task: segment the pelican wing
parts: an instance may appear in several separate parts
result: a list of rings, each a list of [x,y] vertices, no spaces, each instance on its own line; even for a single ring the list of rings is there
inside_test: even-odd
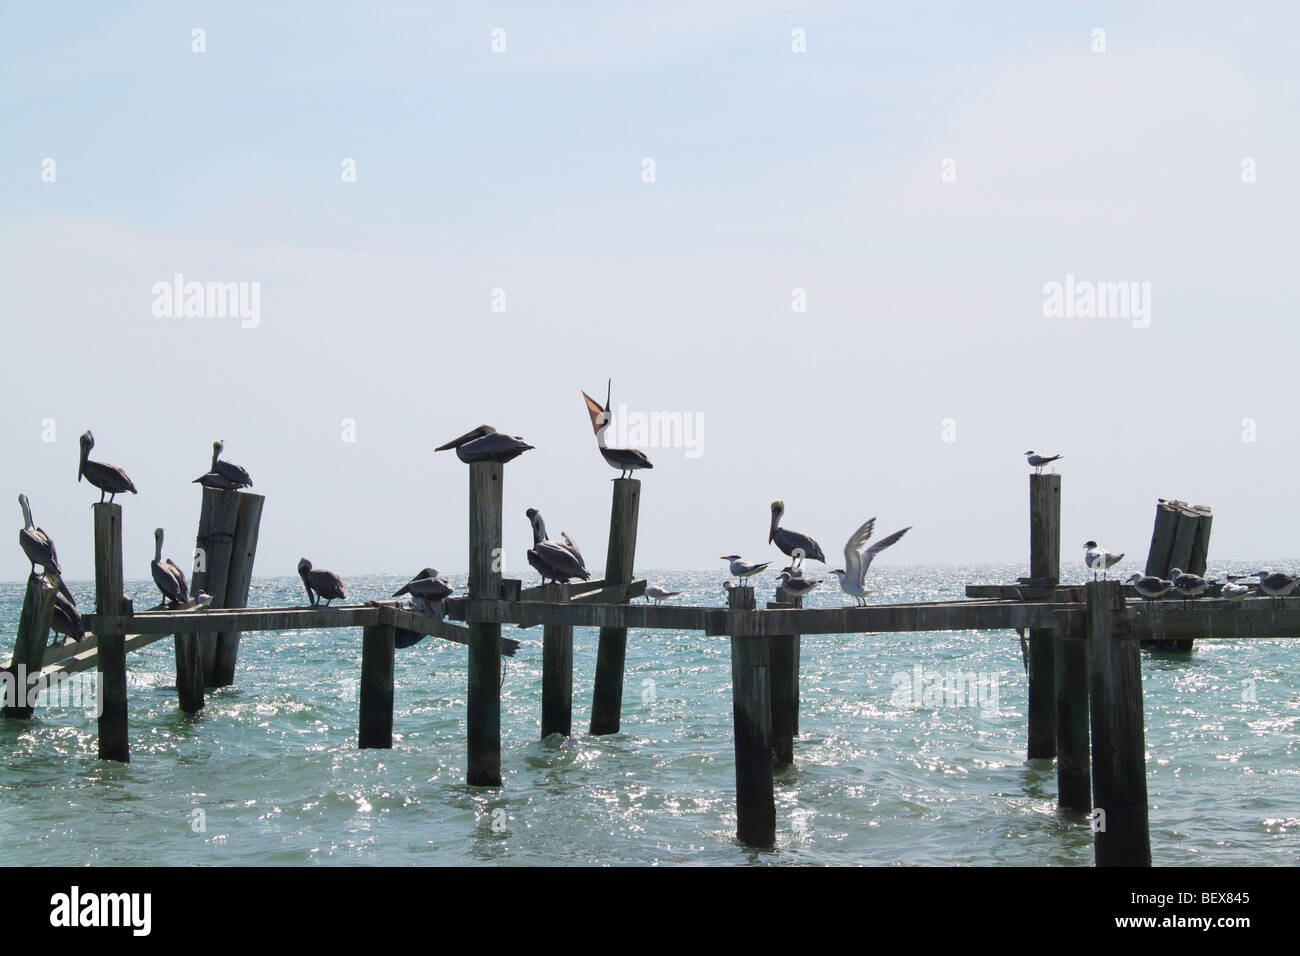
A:
[[[586,568],[585,561],[577,545],[566,532],[562,532],[561,536],[565,545],[573,554],[584,569]]]

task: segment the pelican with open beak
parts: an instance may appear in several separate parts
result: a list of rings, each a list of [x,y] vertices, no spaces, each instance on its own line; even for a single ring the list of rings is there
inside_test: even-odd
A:
[[[619,478],[631,477],[631,471],[654,468],[646,455],[641,450],[611,448],[607,447],[606,431],[612,420],[610,409],[610,394],[612,390],[612,378],[607,386],[607,400],[603,407],[583,391],[583,395],[602,457],[613,468],[620,471]]]
[[[484,424],[449,442],[435,449],[435,451],[442,451],[454,448],[459,459],[466,463],[481,462],[485,461],[503,463],[509,462],[534,447],[528,444],[520,437],[501,434],[492,426]]]

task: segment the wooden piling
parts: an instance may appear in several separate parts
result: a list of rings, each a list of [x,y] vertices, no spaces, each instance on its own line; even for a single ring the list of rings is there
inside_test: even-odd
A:
[[[544,739],[551,734],[572,735],[573,626],[569,625],[545,625],[543,630],[541,735]],[[555,586],[555,600],[562,603],[569,601],[569,584],[563,583]]]
[[[472,786],[500,787],[502,783],[500,753],[500,624],[471,620],[469,624],[467,716],[467,783]],[[503,505],[503,464],[494,462],[475,462],[470,464],[469,527],[469,575],[468,590],[470,599],[499,599],[501,590],[502,511]]]
[[[28,580],[13,653],[9,669],[11,673],[8,692],[14,696],[3,704],[3,717],[30,720],[35,708],[29,705],[28,695],[34,687],[27,678],[38,673],[42,667],[57,595],[57,578],[52,574],[39,575],[31,574]]]
[[[1027,753],[1028,759],[1050,759],[1056,755],[1056,725],[1054,631],[1032,627],[1029,632],[1028,742]],[[1060,498],[1061,476],[1056,474],[1030,474],[1030,578],[1048,581],[1053,585],[1059,582],[1060,566]]]
[[[589,730],[592,735],[616,734],[620,730],[627,634],[627,627],[602,627],[599,636],[592,708]],[[633,575],[638,524],[641,481],[634,478],[618,478],[613,481],[613,489],[609,541],[604,580],[608,584],[625,583],[632,580]]]
[[[174,637],[178,702],[181,710],[187,713],[196,713],[205,706],[205,695],[204,680],[200,649],[200,642],[198,633],[176,633]]]
[[[238,496],[236,520],[228,569],[223,607],[243,609],[247,606],[265,496],[241,492]],[[218,632],[215,642],[212,673],[205,678],[208,686],[219,687],[233,685],[241,632]]]
[[[191,594],[196,596],[203,591],[212,597],[211,608],[224,607],[241,492],[203,487],[199,524],[196,540],[195,566],[191,576]],[[204,681],[207,686],[213,686],[212,679],[216,669],[217,632],[199,633],[199,652]]]
[[[1098,866],[1151,866],[1151,856],[1147,795],[1142,685],[1138,642],[1127,620],[1122,589],[1118,581],[1100,581],[1087,584],[1088,648],[1089,660],[1095,860]]]
[[[771,679],[771,638],[763,636],[744,636],[744,626],[732,626],[731,646],[733,698],[733,716],[737,796],[737,838],[748,846],[771,850],[775,845],[775,803],[774,794]],[[729,591],[729,606],[733,619],[755,609],[753,588],[738,587]]]
[[[396,629],[391,625],[372,625],[364,627],[359,698],[359,729],[358,748],[363,749],[369,748],[392,749],[394,690],[394,654]]]
[[[126,672],[125,633],[98,634],[98,692],[101,711],[98,720],[98,754],[100,758],[129,762],[128,710]],[[124,612],[126,604],[123,592],[122,508],[115,503],[95,503],[93,507],[95,568],[96,613],[100,615],[119,615]]]
[[[793,744],[798,735],[799,699],[799,676],[801,649],[801,636],[797,634],[771,636],[770,673],[771,713],[774,766],[780,770],[794,763]],[[779,605],[802,608],[802,598],[791,595],[782,588],[777,588],[776,600]]]
[[[1058,634],[1054,651],[1055,677],[1058,805],[1069,810],[1085,812],[1092,808],[1089,751],[1088,645],[1086,638]]]

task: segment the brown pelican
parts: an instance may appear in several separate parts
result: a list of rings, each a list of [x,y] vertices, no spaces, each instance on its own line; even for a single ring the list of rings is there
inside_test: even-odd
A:
[[[86,636],[77,609],[65,599],[62,594],[56,594],[54,610],[50,628],[57,634],[62,635],[64,639],[70,638],[75,642],[81,641]],[[58,640],[55,644],[63,644],[63,640]]]
[[[80,437],[81,454],[78,481],[84,476],[91,485],[101,490],[101,504],[107,492],[110,504],[118,493],[137,493],[137,489],[131,480],[121,468],[111,465],[90,460],[88,456],[94,445],[93,433],[89,430]]]
[[[657,604],[670,597],[678,595],[681,592],[671,592],[661,587],[654,585],[648,585],[645,590],[645,595],[649,604],[652,599]]]
[[[1041,473],[1042,468],[1048,464],[1063,457],[1062,455],[1044,456],[1038,455],[1032,450],[1025,452],[1029,465],[1035,468],[1036,473]]]
[[[603,408],[584,391],[582,392],[589,414],[601,455],[609,465],[620,472],[619,478],[630,477],[632,471],[654,468],[647,456],[639,450],[607,448],[605,432],[612,420],[610,409],[610,394],[612,387],[612,378],[607,385],[607,400]]]
[[[218,440],[213,443],[213,453],[210,471],[193,481],[208,487],[230,490],[253,486],[252,479],[244,468],[228,461],[218,460],[225,444],[223,440]]]
[[[434,568],[426,567],[406,584],[393,593],[393,597],[409,594],[430,603],[442,600],[452,594],[454,589]]]
[[[162,553],[164,530],[158,527],[155,531],[155,557],[151,564],[151,570],[153,578],[162,595],[159,608],[164,607],[167,600],[172,601],[174,605],[183,605],[188,603],[189,599],[188,585],[181,569],[169,559],[163,559]]]
[[[720,557],[720,559],[729,561],[730,573],[738,578],[743,586],[743,580],[758,574],[768,567],[771,562],[766,562],[758,564],[744,560],[738,553]]]
[[[805,557],[824,563],[825,557],[819,544],[812,537],[778,526],[785,509],[783,500],[776,500],[771,505],[771,520],[769,534],[769,543],[775,543],[781,552],[792,558],[792,567],[796,569],[800,568]]]
[[[778,579],[778,587],[782,588],[789,594],[796,597],[803,597],[822,582],[793,576],[793,568],[785,568]]]
[[[486,461],[505,463],[534,448],[518,436],[513,437],[499,433],[493,426],[484,424],[434,450],[441,451],[455,448],[457,456],[462,462],[468,463]]]
[[[1131,584],[1140,596],[1149,602],[1169,592],[1174,586],[1172,582],[1153,575],[1135,573],[1125,582]]]
[[[20,493],[19,500],[24,519],[24,527],[20,532],[19,539],[20,545],[32,566],[30,571],[34,576],[37,563],[42,566],[43,573],[54,573],[57,577],[58,590],[74,606],[76,602],[62,578],[62,570],[59,564],[54,543],[47,533],[35,526],[32,518],[29,500],[25,494]]]
[[[308,593],[311,606],[318,606],[319,597],[326,598],[326,607],[331,599],[347,599],[344,583],[338,575],[330,571],[313,568],[311,562],[303,557],[298,564],[298,571]]]
[[[910,526],[892,534],[868,548],[863,549],[874,530],[875,518],[871,518],[857,529],[844,546],[845,568],[830,572],[839,579],[841,590],[854,597],[857,605],[865,605],[865,598],[874,591],[865,587],[865,576],[875,556],[880,552],[896,543],[909,530]]]
[[[1085,565],[1094,572],[1094,580],[1096,580],[1096,572],[1100,570],[1105,578],[1106,571],[1123,559],[1124,553],[1114,554],[1098,546],[1096,541],[1087,541],[1083,546],[1085,550]]]
[[[578,578],[585,581],[590,579],[590,574],[581,558],[581,554],[566,536],[566,543],[561,543],[547,538],[543,519],[539,511],[530,507],[526,512],[534,533],[534,544],[528,559],[530,564],[542,574],[544,579],[549,578],[557,582]]]

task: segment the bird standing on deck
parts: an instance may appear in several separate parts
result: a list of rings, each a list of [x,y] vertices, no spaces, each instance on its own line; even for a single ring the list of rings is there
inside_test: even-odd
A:
[[[1299,577],[1281,572],[1273,572],[1269,570],[1263,570],[1254,573],[1259,579],[1259,586],[1261,591],[1274,599],[1285,597],[1293,591],[1300,582]]]
[[[1096,541],[1086,541],[1083,546],[1085,550],[1085,564],[1094,574],[1095,581],[1098,570],[1102,572],[1104,578],[1108,570],[1124,558],[1124,553],[1114,554],[1100,547]]]
[[[252,487],[253,483],[249,474],[243,467],[228,461],[218,459],[224,447],[224,440],[218,440],[213,443],[212,463],[209,472],[195,479],[193,483],[200,483],[206,487],[219,488],[225,490],[234,490],[245,487]]]
[[[1063,457],[1062,455],[1042,456],[1031,450],[1025,453],[1028,461],[1029,465],[1035,468],[1035,472],[1041,474],[1043,467],[1052,462],[1058,460]]]
[[[719,559],[728,561],[731,574],[736,576],[741,585],[744,586],[744,580],[760,573],[769,566],[771,562],[755,563],[743,559],[737,554],[723,556]]]
[[[607,400],[603,408],[584,391],[582,392],[588,411],[601,455],[612,468],[620,471],[619,478],[630,477],[633,471],[654,468],[649,459],[642,451],[635,449],[620,449],[607,447],[606,431],[612,422],[610,407],[610,397],[612,390],[612,378],[607,387]]]
[[[81,451],[78,482],[84,477],[93,486],[101,490],[100,504],[104,502],[104,494],[108,494],[110,504],[117,493],[129,493],[136,494],[137,490],[132,481],[120,467],[90,460],[88,456],[94,445],[93,433],[88,430],[80,436]]]
[[[563,535],[564,543],[548,539],[544,522],[538,509],[529,508],[526,512],[534,533],[534,543],[527,556],[530,564],[543,576],[543,583],[548,578],[558,583],[562,580],[567,583],[572,577],[586,581],[590,579],[590,573],[585,566],[580,552],[567,535]]]
[[[1157,576],[1134,573],[1126,582],[1132,584],[1137,593],[1148,602],[1162,596],[1173,589],[1173,583]]]
[[[331,599],[347,599],[347,594],[343,581],[336,573],[327,570],[314,569],[311,562],[303,557],[298,564],[298,571],[307,591],[311,606],[316,607],[320,598],[326,598],[326,607]]]
[[[447,443],[435,448],[436,452],[454,448],[459,459],[467,464],[484,461],[506,463],[518,457],[526,451],[534,448],[518,436],[510,436],[500,433],[492,426],[484,424]]]
[[[792,573],[799,574],[805,557],[824,563],[825,557],[819,544],[810,536],[781,527],[779,523],[785,509],[783,501],[779,499],[771,503],[771,520],[769,534],[769,543],[775,543],[779,550],[792,559]]]
[[[676,596],[681,592],[672,592],[656,585],[646,585],[645,594],[648,603],[653,600],[657,604],[670,597]]]
[[[393,598],[408,594],[423,604],[425,609],[432,611],[432,605],[451,595],[455,589],[440,574],[437,569],[426,567],[407,583],[392,594]]]
[[[806,579],[794,576],[792,567],[786,567],[778,578],[778,587],[785,590],[790,595],[796,597],[803,597],[820,584],[819,580]]]
[[[864,546],[873,533],[875,518],[872,518],[857,529],[844,546],[845,568],[834,570],[830,573],[838,578],[842,590],[855,598],[855,603],[860,606],[865,605],[865,598],[874,591],[865,587],[865,577],[872,561],[877,554],[896,543],[909,530],[910,526],[892,534],[864,550]]]
[[[1178,568],[1171,568],[1170,573],[1170,579],[1174,587],[1184,599],[1184,607],[1187,599],[1199,596],[1207,589],[1209,583],[1203,576],[1185,572]]]
[[[1230,580],[1226,580],[1222,586],[1220,592],[1220,597],[1229,601],[1234,602],[1242,600],[1254,591],[1253,587]]]
[[[151,564],[151,572],[154,580],[162,595],[158,608],[163,608],[168,599],[176,605],[188,604],[189,598],[188,586],[184,575],[180,568],[169,559],[163,560],[162,551],[164,536],[164,529],[158,527],[155,531],[155,557]]]
[[[41,565],[43,573],[56,575],[58,591],[74,606],[76,601],[64,582],[54,543],[48,534],[34,525],[29,500],[25,494],[19,493],[19,503],[24,517],[24,528],[20,530],[19,539],[20,546],[31,564],[31,574],[35,574],[35,565]]]

